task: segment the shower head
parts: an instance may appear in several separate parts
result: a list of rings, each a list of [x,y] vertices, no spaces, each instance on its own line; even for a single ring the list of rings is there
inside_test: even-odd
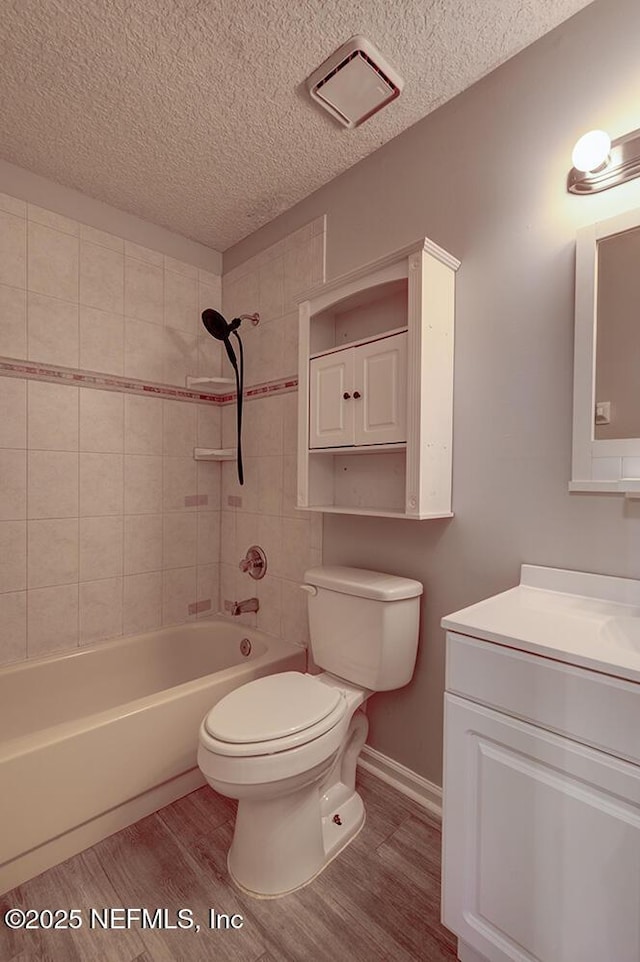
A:
[[[228,341],[230,334],[239,328],[242,320],[250,320],[253,326],[258,325],[260,317],[258,313],[248,314],[242,314],[228,323],[221,313],[213,309],[205,309],[202,314],[202,320],[205,327],[209,334],[215,338],[224,341]]]
[[[237,329],[241,323],[241,318],[234,319],[228,323],[221,313],[213,309],[205,309],[202,314],[202,320],[205,327],[209,334],[215,338],[222,341],[227,341],[231,333]]]

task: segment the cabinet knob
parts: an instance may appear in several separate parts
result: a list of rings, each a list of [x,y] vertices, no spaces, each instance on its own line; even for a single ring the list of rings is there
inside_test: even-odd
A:
[[[350,393],[346,392],[344,392],[343,395],[343,399],[346,400],[350,399],[351,397]]]
[[[356,391],[355,391],[353,396],[355,400],[356,399],[359,399],[361,396],[360,392]]]

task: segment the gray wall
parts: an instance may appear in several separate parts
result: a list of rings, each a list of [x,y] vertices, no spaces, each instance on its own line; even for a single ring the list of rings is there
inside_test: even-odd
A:
[[[370,744],[436,783],[441,781],[442,697],[444,682],[444,635],[438,624],[443,615],[517,583],[522,562],[640,577],[640,503],[609,496],[568,494],[570,468],[573,328],[574,241],[576,228],[640,205],[640,180],[588,199],[567,195],[565,185],[573,143],[583,131],[603,125],[614,137],[638,127],[640,7],[635,0],[604,0],[597,2],[334,181],[225,254],[225,271],[320,213],[328,213],[327,276],[334,276],[426,234],[462,260],[457,283],[455,379],[454,518],[444,523],[324,516],[324,560],[378,568],[421,579],[426,588],[419,662],[410,687],[372,698]]]

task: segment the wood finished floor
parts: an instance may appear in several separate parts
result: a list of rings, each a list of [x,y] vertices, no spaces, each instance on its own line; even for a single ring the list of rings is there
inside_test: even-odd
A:
[[[309,886],[279,900],[257,900],[244,895],[227,878],[226,855],[232,836],[235,805],[206,786],[0,897],[0,919],[8,908],[80,908],[85,925],[73,931],[11,931],[0,921],[0,962],[209,962],[385,962],[450,962],[456,958],[454,937],[440,925],[440,826],[423,810],[369,773],[359,773],[359,787],[368,814],[364,829],[345,851]],[[167,908],[172,922],[178,908],[190,908],[201,932],[134,928],[106,931],[88,928],[89,909],[111,907]],[[210,907],[219,913],[243,915],[244,923],[241,930],[212,931],[207,927]]]

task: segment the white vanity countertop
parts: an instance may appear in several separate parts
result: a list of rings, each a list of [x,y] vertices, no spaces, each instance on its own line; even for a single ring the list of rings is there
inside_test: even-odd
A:
[[[442,621],[442,626],[446,629],[630,680],[640,683],[640,581],[523,564],[521,571],[521,581],[518,586],[447,616]]]

